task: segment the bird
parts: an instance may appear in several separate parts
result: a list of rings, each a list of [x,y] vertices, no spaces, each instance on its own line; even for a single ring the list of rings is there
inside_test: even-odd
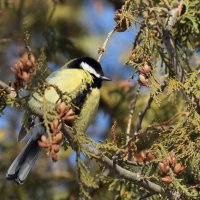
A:
[[[68,62],[61,68],[53,72],[45,79],[48,84],[55,85],[61,91],[67,95],[67,103],[75,105],[76,109],[75,110],[76,118],[70,125],[77,134],[84,134],[97,112],[99,104],[100,96],[100,89],[102,85],[102,81],[111,81],[111,78],[104,75],[102,68],[100,63],[94,59],[90,57],[83,57],[79,58],[76,58]],[[18,155],[14,160],[8,169],[6,175],[6,179],[13,181],[20,185],[24,183],[27,178],[29,173],[33,167],[36,161],[41,150],[40,146],[38,144],[38,140],[40,140],[41,136],[47,134],[43,120],[39,115],[43,109],[43,103],[44,99],[39,93],[35,92],[35,93],[31,95],[28,101],[28,107],[32,110],[34,114],[31,119],[30,127],[29,132],[30,138],[26,144]],[[59,98],[58,94],[54,88],[50,88],[44,91],[44,96],[46,100],[46,105],[54,107]],[[26,135],[23,127],[20,132],[18,137],[21,139]]]

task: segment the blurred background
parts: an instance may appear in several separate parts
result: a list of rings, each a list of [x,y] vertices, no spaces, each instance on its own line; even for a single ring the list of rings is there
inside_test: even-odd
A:
[[[31,48],[35,55],[39,56],[41,48],[46,48],[47,63],[51,70],[56,70],[70,59],[77,57],[84,56],[98,57],[98,48],[101,47],[109,31],[114,27],[115,23],[113,19],[115,10],[121,7],[121,1],[97,0],[37,0],[33,1],[29,0],[0,0],[0,80],[4,81],[8,83],[14,80],[14,74],[10,71],[10,67],[15,64],[20,55],[25,52],[24,31],[28,30],[31,35]],[[78,186],[76,178],[75,155],[71,150],[63,151],[59,154],[61,159],[55,164],[42,153],[35,167],[27,181],[23,186],[19,186],[5,180],[5,176],[7,168],[23,146],[24,142],[20,143],[16,143],[17,134],[20,129],[23,111],[11,107],[7,107],[0,116],[0,199],[3,200],[52,199],[73,199],[78,192]],[[114,120],[119,119],[122,126],[126,119],[123,119],[122,111],[127,112],[128,104],[124,104],[124,93],[131,84],[127,82],[121,81],[128,79],[132,74],[132,69],[124,64],[131,51],[131,47],[135,34],[133,28],[123,33],[115,33],[109,42],[108,47],[101,61],[105,75],[111,76],[114,81],[102,88],[102,98],[100,108],[96,118],[86,133],[96,141],[103,141],[110,133],[111,126]],[[97,194],[93,193],[100,199],[104,198],[104,193]],[[108,101],[112,95],[113,103]],[[110,193],[107,198],[112,198],[112,194]],[[118,106],[123,102],[122,107]]]
[[[101,47],[108,33],[112,30],[115,25],[113,18],[116,10],[121,7],[122,1],[118,0],[39,0],[33,1],[29,0],[0,0],[0,80],[5,81],[7,83],[14,81],[14,75],[11,71],[10,68],[25,50],[24,31],[28,30],[31,35],[31,40],[30,45],[33,52],[38,58],[41,48],[45,48],[47,57],[47,64],[51,70],[56,70],[69,60],[76,57],[85,56],[98,57],[98,48]],[[54,163],[46,157],[45,152],[42,153],[34,169],[23,186],[19,186],[5,180],[6,170],[25,143],[16,143],[17,134],[20,129],[23,111],[11,107],[7,107],[0,116],[0,200],[26,200],[39,199],[51,200],[74,199],[78,192],[78,185],[76,177],[75,155],[71,150],[63,151],[59,153],[60,158],[58,162]],[[117,122],[117,137],[125,137],[129,107],[129,103],[135,94],[137,82],[135,80],[127,81],[134,73],[132,68],[124,64],[128,59],[131,53],[132,43],[135,37],[137,31],[137,27],[133,27],[122,33],[114,33],[102,58],[101,62],[105,74],[112,77],[113,81],[103,85],[101,92],[101,101],[99,111],[93,123],[89,128],[87,132],[88,136],[98,142],[104,141],[106,137],[112,139],[111,130],[112,123]],[[91,192],[94,199],[113,199],[112,193],[104,186],[100,190]],[[153,119],[158,119],[161,113],[153,104],[143,123],[143,126]],[[143,99],[137,102],[135,116],[147,100],[146,95],[147,89],[143,89]],[[175,112],[172,104],[170,110],[170,103],[166,102],[162,106],[168,105],[168,109],[164,109],[165,115],[161,115],[166,119]],[[95,171],[97,167],[94,162],[89,165]]]

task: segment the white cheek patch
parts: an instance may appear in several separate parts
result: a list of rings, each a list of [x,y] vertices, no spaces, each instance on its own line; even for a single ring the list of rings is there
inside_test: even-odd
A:
[[[92,74],[98,78],[100,78],[100,74],[97,73],[96,70],[86,63],[85,62],[81,62],[80,67],[81,65],[81,68],[87,71]]]

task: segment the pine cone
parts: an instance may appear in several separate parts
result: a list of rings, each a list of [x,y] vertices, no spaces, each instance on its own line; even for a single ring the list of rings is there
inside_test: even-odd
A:
[[[120,32],[122,32],[126,31],[127,27],[130,27],[131,25],[131,20],[128,18],[124,17],[122,13],[122,9],[120,9],[116,11],[115,15],[114,20],[116,23],[115,31]],[[129,14],[126,10],[125,12],[127,16],[130,16],[130,12]]]

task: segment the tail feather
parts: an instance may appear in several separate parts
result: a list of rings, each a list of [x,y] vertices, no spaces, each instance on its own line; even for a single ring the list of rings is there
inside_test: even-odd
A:
[[[35,127],[30,131],[31,135],[31,137],[28,142],[24,147],[17,157],[15,159],[9,168],[6,175],[6,179],[15,181],[15,182],[19,184],[23,184],[27,177],[30,171],[34,165],[40,151],[40,148],[38,144],[38,140],[44,133],[45,135],[45,130],[43,126],[40,125]]]
[[[22,126],[18,134],[17,138],[17,142],[19,142],[24,139],[27,134],[27,130],[25,129],[23,125]]]
[[[34,142],[30,139],[27,144],[26,144],[22,150],[15,159],[10,166],[7,172],[6,177],[8,180],[12,180],[16,178],[19,170],[21,166],[24,162],[28,155],[30,150],[33,143]]]
[[[15,177],[15,182],[17,182],[19,184],[23,184],[27,177],[30,171],[34,165],[36,160],[37,160],[39,152],[40,152],[40,146],[39,148],[38,144],[36,140],[32,145],[30,150],[29,151],[28,155],[23,163],[20,168],[18,172],[18,174],[16,178]]]

